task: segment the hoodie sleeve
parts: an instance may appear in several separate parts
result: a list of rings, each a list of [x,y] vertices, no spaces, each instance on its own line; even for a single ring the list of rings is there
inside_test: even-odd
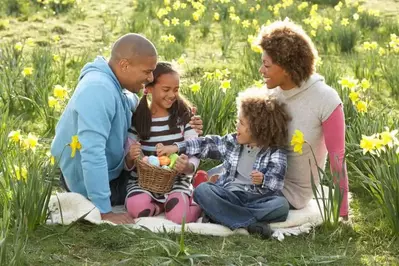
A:
[[[111,126],[111,122],[115,114],[115,110],[116,106],[113,93],[104,85],[91,83],[81,90],[75,101],[75,110],[77,114],[77,124],[78,128],[77,135],[82,147],[80,151],[84,182],[87,191],[88,197],[99,210],[103,213],[111,212],[110,191],[107,160],[105,152],[106,143],[110,133]]]

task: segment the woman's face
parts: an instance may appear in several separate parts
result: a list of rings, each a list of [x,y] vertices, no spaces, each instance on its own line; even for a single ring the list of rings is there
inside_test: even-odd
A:
[[[263,52],[262,57],[262,64],[259,70],[265,80],[268,89],[273,89],[279,86],[281,87],[282,84],[286,83],[288,76],[284,70],[283,68],[276,64],[274,64],[270,56],[267,55],[266,52]]]

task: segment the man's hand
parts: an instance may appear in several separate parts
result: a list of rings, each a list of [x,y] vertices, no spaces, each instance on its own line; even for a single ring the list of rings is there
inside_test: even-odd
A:
[[[127,213],[116,213],[111,212],[102,214],[101,215],[102,220],[106,220],[111,222],[115,224],[133,224],[134,222],[133,218]]]
[[[160,156],[169,156],[171,154],[176,153],[178,152],[178,148],[177,145],[169,145],[165,146],[161,143],[158,143],[156,146],[157,155]]]
[[[203,130],[203,122],[200,116],[198,115],[196,115],[197,109],[196,107],[192,107],[192,111],[191,109],[193,116],[191,117],[191,121],[189,122],[191,127],[196,131],[198,135],[202,135],[203,133],[202,128]]]
[[[194,168],[193,164],[191,164],[190,165],[188,156],[184,154],[181,154],[177,159],[174,168],[177,172],[185,174],[190,174],[194,172]]]
[[[263,183],[264,175],[264,174],[258,171],[252,171],[251,174],[252,183],[256,185],[259,185]]]

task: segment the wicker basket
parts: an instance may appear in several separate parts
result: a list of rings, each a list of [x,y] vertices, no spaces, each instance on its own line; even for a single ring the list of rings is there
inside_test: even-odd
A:
[[[163,194],[171,191],[176,177],[178,173],[175,169],[164,169],[160,167],[154,166],[142,161],[141,159],[136,160],[136,164],[138,176],[138,183],[142,188],[154,193],[158,193]]]

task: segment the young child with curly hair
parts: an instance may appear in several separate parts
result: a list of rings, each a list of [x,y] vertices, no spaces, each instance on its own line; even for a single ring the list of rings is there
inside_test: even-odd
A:
[[[287,123],[290,119],[283,105],[265,91],[257,89],[249,89],[240,93],[237,99],[238,118],[237,123],[237,132],[223,136],[210,135],[181,142],[168,146],[159,145],[157,149],[158,155],[182,152],[189,156],[222,160],[224,171],[215,184],[208,182],[202,183],[194,190],[194,199],[204,211],[203,220],[210,220],[224,225],[232,229],[241,228],[246,228],[250,233],[259,234],[263,237],[267,238],[271,236],[270,222],[286,221],[289,209],[288,201],[282,196],[281,192],[287,167],[287,159],[285,146],[288,141]]]

